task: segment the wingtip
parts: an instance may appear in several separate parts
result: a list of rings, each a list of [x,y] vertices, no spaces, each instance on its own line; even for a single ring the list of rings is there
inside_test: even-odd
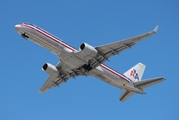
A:
[[[45,91],[41,89],[39,91],[40,93],[44,93]]]
[[[164,81],[167,79],[163,77],[161,77],[163,80]]]
[[[154,30],[152,31],[156,33],[158,30],[158,26],[159,28],[158,24],[154,29]]]
[[[39,92],[39,93],[43,93],[40,89]]]

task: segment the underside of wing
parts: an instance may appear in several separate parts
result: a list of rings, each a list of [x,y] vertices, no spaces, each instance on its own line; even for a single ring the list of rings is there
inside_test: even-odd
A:
[[[50,89],[50,88],[58,86],[64,82],[64,79],[53,77],[55,76],[50,76],[46,81],[40,90],[41,93],[43,93]]]
[[[65,82],[70,78],[75,78],[77,76],[84,75],[84,73],[77,69],[73,69],[69,67],[71,66],[68,66],[65,62],[61,61],[56,65],[57,70],[58,68],[59,74],[58,76],[50,75],[49,77],[44,84],[40,90],[41,93],[43,93],[53,87],[56,87]]]
[[[70,77],[66,74],[70,69],[67,64],[66,64],[62,61],[60,61],[56,66],[56,67],[59,71],[59,76],[55,77],[57,76],[51,75],[49,77],[44,84],[40,90],[41,93],[43,93],[49,89],[53,87],[54,87],[58,86],[64,82],[66,82]]]
[[[156,33],[158,28],[158,26],[156,26],[156,27],[153,31],[137,36],[123,40],[122,40],[112,43],[100,46],[95,47],[95,49],[99,52],[99,56],[97,56],[92,64],[95,64],[92,66],[97,66],[103,63],[111,56],[118,54],[124,50],[125,50],[132,47],[133,46],[138,42]]]

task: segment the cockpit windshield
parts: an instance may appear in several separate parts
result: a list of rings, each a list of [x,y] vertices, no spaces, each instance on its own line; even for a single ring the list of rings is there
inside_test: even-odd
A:
[[[28,25],[30,23],[25,22],[21,24],[25,24]]]
[[[28,23],[29,22],[25,22],[21,24],[30,25],[36,27],[36,25]]]

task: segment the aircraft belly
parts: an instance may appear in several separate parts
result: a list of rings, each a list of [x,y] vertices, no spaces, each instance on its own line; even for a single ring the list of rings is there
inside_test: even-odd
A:
[[[60,53],[61,55],[62,46],[59,46],[61,45],[57,43],[42,35],[38,33],[36,33],[33,31],[25,31],[25,34],[26,32],[29,36],[29,38],[28,39],[32,41],[33,42],[34,42],[40,46],[41,46],[52,52],[58,56]]]
[[[97,68],[90,71],[90,75],[91,75],[100,79],[107,83],[119,88],[123,88],[123,82],[126,82],[122,80],[117,76],[112,74],[111,74],[107,71],[101,67],[99,65]]]
[[[117,76],[112,74],[107,71],[106,71],[102,68],[100,66],[98,67],[97,68],[90,71],[90,75],[98,78],[109,84],[110,84],[118,88],[124,89],[135,92],[140,93],[141,93],[141,90],[137,88],[134,87],[134,85],[126,81],[121,78],[120,78]]]
[[[60,59],[70,66],[72,68],[78,68],[83,65],[85,64],[85,62],[75,56],[75,54],[73,54],[73,51],[67,48],[63,48],[63,49],[60,55],[59,54]]]

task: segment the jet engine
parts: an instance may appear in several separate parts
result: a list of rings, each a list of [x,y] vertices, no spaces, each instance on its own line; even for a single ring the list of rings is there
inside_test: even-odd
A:
[[[59,76],[59,72],[57,68],[53,65],[49,63],[45,63],[42,67],[42,70],[46,72],[47,74],[57,77]]]
[[[98,53],[98,52],[95,48],[91,46],[86,43],[82,43],[80,46],[80,50],[86,55],[91,57],[95,57]]]

